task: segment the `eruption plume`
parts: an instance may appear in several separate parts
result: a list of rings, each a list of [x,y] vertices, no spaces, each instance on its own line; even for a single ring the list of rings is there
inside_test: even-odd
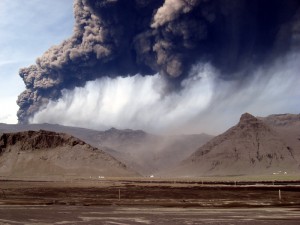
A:
[[[300,44],[300,0],[294,0],[74,0],[75,26],[73,36],[59,45],[52,47],[36,60],[36,64],[20,70],[20,74],[27,88],[19,97],[17,101],[20,108],[18,112],[19,123],[28,123],[31,118],[48,104],[56,101],[62,97],[65,90],[71,90],[85,86],[87,82],[106,77],[112,78],[132,76],[138,74],[142,76],[160,74],[162,82],[167,84],[163,93],[175,93],[191,85],[184,85],[186,80],[190,80],[196,64],[209,62],[218,72],[218,81],[226,80],[243,82],[251,80],[251,71],[260,66],[299,48]]]

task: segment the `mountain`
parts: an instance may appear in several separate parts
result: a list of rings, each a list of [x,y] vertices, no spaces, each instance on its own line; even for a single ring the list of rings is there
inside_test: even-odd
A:
[[[286,128],[290,129],[293,128],[300,128],[300,114],[275,114],[265,117],[258,117],[258,119],[260,119],[269,125],[273,127],[282,128]]]
[[[261,118],[263,121],[277,131],[277,132],[292,149],[294,149],[295,156],[300,163],[300,114],[275,114],[273,115],[269,115],[271,116]]]
[[[167,136],[150,134],[140,130],[136,131],[128,129],[124,130],[120,130],[113,128],[99,134],[98,139],[102,146],[106,146],[117,151],[119,153],[123,153],[123,158],[118,158],[118,155],[113,155],[117,158],[124,161],[128,165],[132,165],[133,169],[140,171],[143,175],[148,175],[173,166],[179,163],[183,159],[189,156],[197,147],[202,145],[212,138],[212,136],[206,134],[184,135],[175,135]]]
[[[66,174],[79,174],[83,176],[90,174],[97,175],[100,171],[105,176],[131,176],[135,170],[144,175],[187,176],[228,175],[242,175],[271,174],[280,171],[290,173],[298,173],[300,158],[300,114],[278,114],[257,118],[247,113],[242,115],[238,124],[222,134],[214,138],[206,134],[184,135],[155,135],[139,130],[130,129],[120,130],[114,128],[104,131],[99,131],[82,128],[63,126],[55,124],[44,124],[16,125],[0,124],[0,133],[13,132],[20,132],[16,137],[11,135],[11,139],[18,140],[23,137],[22,141],[18,144],[5,147],[1,147],[0,165],[6,165],[0,168],[0,177],[6,170],[6,174],[38,174],[40,170],[45,174],[53,175],[61,173]],[[61,146],[54,146],[61,141],[54,141],[54,145],[38,148],[34,147],[23,151],[19,146],[33,146],[25,139],[32,140],[27,130],[35,130],[41,140],[52,140],[51,131],[69,134],[58,134],[67,142]],[[16,168],[17,172],[4,168],[16,161],[21,163]],[[29,162],[39,169],[35,171],[23,170]],[[120,165],[126,172],[117,166],[118,170],[110,168],[111,164]],[[72,146],[69,141],[75,138],[79,144]],[[58,149],[74,149],[71,151],[62,151]],[[62,153],[62,159],[54,157]],[[47,164],[37,165],[45,160]],[[42,129],[50,132],[38,131]],[[88,167],[86,162],[91,162]],[[97,160],[93,158],[97,154]],[[122,164],[121,162],[125,163],[127,167]],[[86,168],[82,170],[78,167]],[[7,159],[9,164],[5,163]],[[49,142],[43,141],[44,144]],[[109,171],[113,171],[110,175]],[[51,149],[51,151],[44,150]]]
[[[94,137],[97,136],[100,131],[76,127],[65,126],[57,124],[50,124],[46,123],[42,124],[8,124],[0,123],[0,134],[2,133],[15,132],[20,132],[32,130],[33,131],[45,130],[55,132],[70,134],[71,135],[85,141],[87,143],[96,147],[98,147],[98,143],[97,138]]]
[[[57,132],[63,132],[74,136],[97,148],[101,149],[114,157],[118,160],[125,163],[128,167],[135,171],[139,171],[142,175],[150,175],[158,171],[174,166],[194,152],[197,148],[205,143],[213,137],[206,134],[182,135],[173,135],[169,136],[163,135],[156,135],[145,132],[141,130],[135,130],[127,129],[121,130],[114,128],[104,131],[99,131],[82,128],[65,126],[54,124],[32,124],[26,125],[18,124],[14,125],[4,124],[0,124],[0,132],[13,132],[42,129]]]
[[[5,133],[0,136],[0,176],[7,177],[48,177],[70,177],[83,178],[104,176],[106,177],[137,176],[137,173],[130,170],[122,163],[103,151],[92,146],[79,139],[67,134],[41,130],[39,131],[28,131],[12,133]]]
[[[283,136],[282,132],[275,128],[277,126],[272,118],[267,118],[263,120],[258,119],[247,112],[246,113],[241,116],[239,123],[222,134],[214,138],[201,147],[189,157],[185,160],[176,168],[165,173],[170,176],[183,176],[232,175],[247,175],[272,174],[280,171],[288,173],[300,173],[299,164],[297,160],[297,156],[300,150],[296,145],[290,145],[285,136]],[[285,129],[288,130],[290,126],[285,122]],[[265,121],[272,121],[270,122],[263,122]],[[273,124],[272,126],[268,124]]]

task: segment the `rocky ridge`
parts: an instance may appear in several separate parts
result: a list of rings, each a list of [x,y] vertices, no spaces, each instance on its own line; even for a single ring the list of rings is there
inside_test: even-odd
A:
[[[0,133],[11,132],[18,132],[32,130],[37,131],[41,129],[50,131],[70,134],[75,137],[94,147],[102,150],[127,165],[127,167],[144,175],[150,175],[163,169],[171,167],[175,165],[195,151],[200,146],[210,140],[213,136],[205,134],[183,135],[157,135],[145,132],[141,130],[135,130],[127,129],[121,130],[113,128],[103,131],[99,131],[76,127],[71,127],[54,124],[16,124],[12,125],[6,124],[0,124]]]
[[[76,145],[80,145],[84,146],[84,144],[87,148],[96,149],[91,146],[87,144],[79,139],[67,134],[53,132],[49,131],[41,130],[39,131],[29,131],[13,133],[5,133],[1,135],[0,140],[0,151],[10,146],[19,145],[21,151],[31,151],[39,149],[58,148],[56,147],[68,146],[72,147]]]
[[[128,169],[125,164],[122,163],[103,151],[90,145],[79,139],[67,134],[42,130],[38,131],[29,131],[13,133],[5,133],[0,136],[0,176],[12,177],[25,176],[33,177],[56,176],[60,177],[67,176],[81,177],[102,176],[138,176],[138,174]]]
[[[300,127],[300,114],[291,114],[285,113],[287,114],[276,114],[270,115],[266,117],[259,117],[257,118],[263,121],[267,124],[274,127],[287,127],[296,126]]]
[[[239,123],[222,134],[216,137],[201,147],[189,157],[185,160],[173,171],[173,175],[176,174],[182,176],[194,176],[217,175],[244,175],[271,174],[278,171],[284,171],[287,173],[299,173],[299,164],[294,153],[298,149],[293,149],[277,131],[262,121],[248,113],[246,113],[241,116]]]

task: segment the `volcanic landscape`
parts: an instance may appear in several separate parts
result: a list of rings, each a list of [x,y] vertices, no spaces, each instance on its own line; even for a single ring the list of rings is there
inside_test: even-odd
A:
[[[33,208],[43,206],[70,213],[76,211],[85,212],[87,207],[103,212],[109,209],[119,211],[125,207],[130,211],[120,219],[107,212],[113,221],[129,224],[136,224],[132,218],[140,218],[140,211],[131,207],[137,207],[142,211],[146,206],[155,211],[161,207],[171,207],[168,213],[173,214],[175,209],[187,220],[174,219],[173,223],[184,224],[188,221],[193,221],[197,224],[207,221],[185,212],[182,208],[189,208],[196,210],[212,208],[233,210],[242,208],[273,207],[280,209],[297,209],[300,205],[300,174],[299,163],[300,115],[284,114],[258,118],[246,113],[241,116],[238,124],[219,136],[213,137],[205,134],[166,136],[150,134],[140,130],[118,130],[114,128],[104,131],[89,130],[80,128],[46,124],[18,125],[1,124],[0,154],[0,212],[9,213],[1,217],[0,222],[10,224],[27,221],[27,224],[35,224],[33,220],[59,224],[64,221],[68,224],[80,223],[87,224],[95,224],[103,222],[103,216],[99,215],[86,221],[80,217],[76,219],[66,216],[56,219],[47,219],[47,213],[43,212],[43,208]],[[172,220],[164,218],[166,222],[158,221],[144,212],[142,218],[147,218],[143,224],[153,223],[170,224]],[[27,217],[22,215],[23,207],[29,205],[33,207]],[[284,218],[265,219],[271,223],[275,221],[279,224],[286,224]],[[291,210],[294,217],[290,218],[289,224],[293,224],[300,217]],[[250,216],[240,211],[242,219],[246,219]],[[252,218],[250,224],[257,222],[257,218]],[[37,212],[39,217],[31,216]],[[212,219],[211,214],[204,216]],[[228,221],[234,220],[229,216]]]
[[[53,0],[49,1],[35,0],[1,0],[0,7],[0,70],[0,224],[58,224],[96,224],[115,225],[148,224],[256,224],[299,224],[300,218],[300,78],[300,0]],[[16,79],[11,74],[19,75],[20,83],[16,84]]]

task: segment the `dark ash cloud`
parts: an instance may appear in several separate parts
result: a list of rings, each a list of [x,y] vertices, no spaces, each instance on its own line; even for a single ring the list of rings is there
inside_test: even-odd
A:
[[[76,23],[73,36],[58,46],[53,46],[38,59],[35,65],[20,70],[20,74],[27,88],[19,97],[17,102],[20,107],[18,117],[20,123],[27,123],[30,118],[51,100],[58,100],[62,95],[62,90],[83,86],[88,82],[104,76],[112,77],[133,75],[137,74],[148,75],[159,73],[176,89],[179,83],[187,77],[193,65],[199,62],[211,62],[220,72],[221,79],[237,79],[242,80],[250,74],[247,69],[251,70],[253,65],[260,65],[299,47],[300,41],[300,0],[294,0],[74,0],[74,11]]]

